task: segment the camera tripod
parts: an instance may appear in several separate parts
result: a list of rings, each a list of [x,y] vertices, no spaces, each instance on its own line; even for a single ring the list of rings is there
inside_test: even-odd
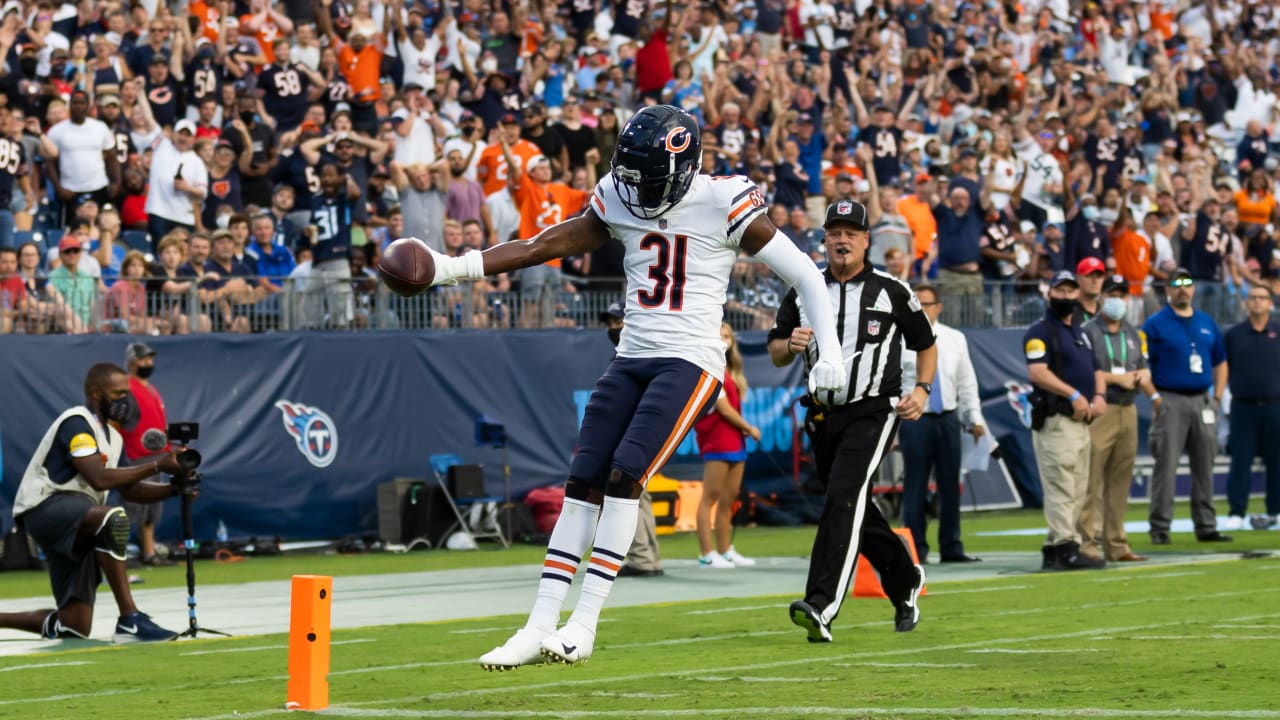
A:
[[[195,576],[193,560],[193,550],[195,546],[191,506],[196,485],[199,481],[199,475],[194,473],[180,480],[175,478],[173,482],[182,484],[181,501],[181,511],[186,569],[186,581],[188,593],[189,628],[178,636],[196,638],[198,633],[202,633],[230,637],[228,633],[201,627],[198,623],[196,609]]]

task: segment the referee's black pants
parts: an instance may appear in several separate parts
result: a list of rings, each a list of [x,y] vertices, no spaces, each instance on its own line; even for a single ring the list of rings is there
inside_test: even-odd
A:
[[[805,600],[829,624],[836,618],[843,600],[849,594],[859,553],[865,555],[879,575],[883,589],[895,605],[906,600],[916,579],[912,559],[901,538],[897,536],[872,500],[870,480],[891,445],[898,423],[891,398],[875,398],[825,411],[822,420],[814,422],[810,434],[817,472],[827,481],[827,499],[811,553]]]

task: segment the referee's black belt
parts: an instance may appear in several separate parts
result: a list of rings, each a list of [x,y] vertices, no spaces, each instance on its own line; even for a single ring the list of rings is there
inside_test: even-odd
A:
[[[921,416],[922,418],[933,417],[939,418],[948,416],[954,414],[956,410],[945,410],[939,413],[925,411]]]
[[[1157,391],[1162,394],[1170,394],[1191,397],[1196,397],[1204,395],[1209,392],[1209,388],[1206,388],[1198,390],[1188,390],[1157,387]]]

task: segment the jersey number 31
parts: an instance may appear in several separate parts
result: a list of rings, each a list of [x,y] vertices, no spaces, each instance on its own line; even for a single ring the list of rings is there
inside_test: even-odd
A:
[[[639,244],[639,250],[644,251],[657,248],[657,260],[649,267],[649,277],[656,282],[652,290],[639,290],[638,295],[639,304],[645,308],[656,309],[669,302],[670,311],[682,311],[683,295],[686,278],[686,257],[688,237],[683,235],[674,235],[674,242],[663,234],[651,233],[642,238]]]

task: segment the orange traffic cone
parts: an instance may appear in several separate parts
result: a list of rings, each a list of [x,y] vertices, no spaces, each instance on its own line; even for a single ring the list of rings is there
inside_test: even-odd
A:
[[[860,554],[856,563],[854,584],[851,596],[855,598],[873,598],[888,599],[882,587],[878,575],[865,556]],[[898,528],[893,530],[904,543],[914,563],[918,564],[919,560],[915,548],[912,534],[908,528]],[[921,595],[927,594],[927,587],[921,591]]]

